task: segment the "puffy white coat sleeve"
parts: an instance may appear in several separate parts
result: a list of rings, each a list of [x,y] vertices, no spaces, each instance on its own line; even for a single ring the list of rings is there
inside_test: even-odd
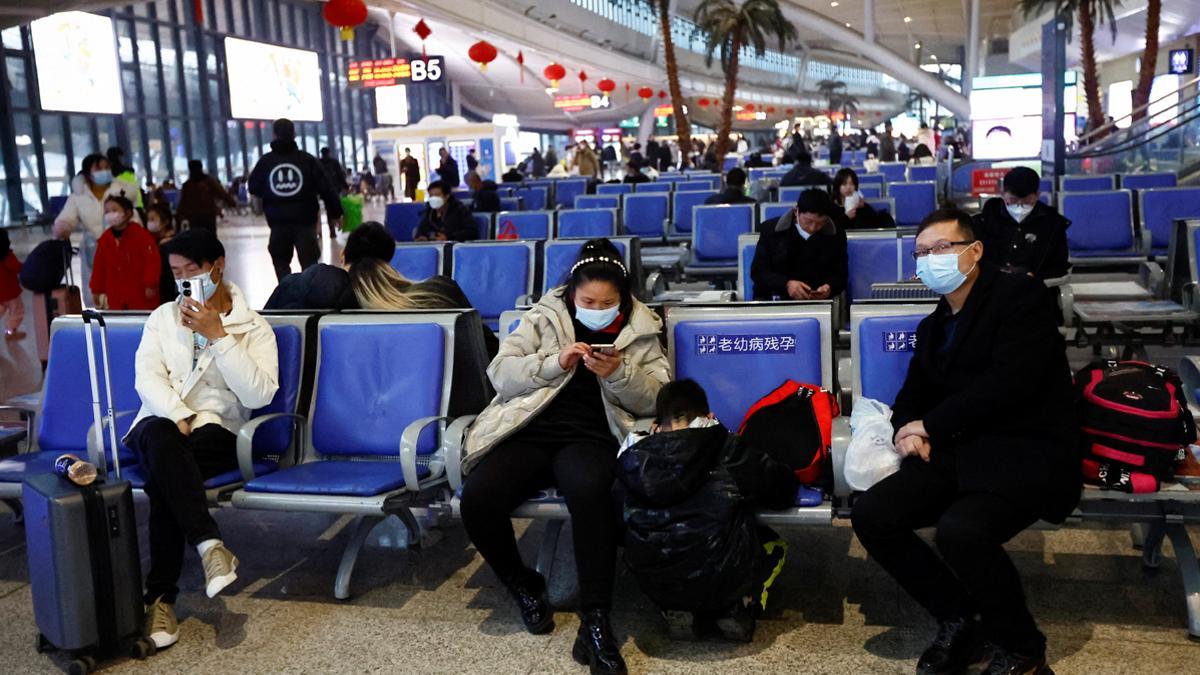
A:
[[[171,384],[163,348],[162,335],[160,324],[164,323],[163,314],[166,310],[165,305],[150,316],[144,327],[143,332],[135,357],[135,388],[143,404],[153,415],[170,419],[175,422],[192,417],[196,414],[183,401]]]
[[[497,355],[488,366],[487,373],[500,398],[508,400],[554,384],[567,374],[560,366],[558,359],[561,347],[553,328],[541,311],[535,308],[523,315],[517,328],[501,344]]]
[[[656,337],[646,337],[638,341],[647,345],[642,349],[626,349],[621,365],[604,381],[604,386],[617,400],[623,409],[638,417],[649,417],[654,415],[656,398],[662,386],[671,380],[670,362],[660,343]]]
[[[274,333],[265,320],[258,319],[250,330],[240,336],[228,335],[213,343],[214,361],[229,388],[246,408],[254,409],[266,406],[273,398],[278,389],[278,350]]]

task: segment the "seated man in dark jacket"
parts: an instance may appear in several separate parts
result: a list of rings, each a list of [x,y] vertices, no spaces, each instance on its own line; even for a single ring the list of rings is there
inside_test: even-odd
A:
[[[908,372],[893,409],[896,450],[903,458],[899,471],[879,482],[853,503],[853,529],[870,555],[940,623],[937,638],[918,660],[917,673],[958,673],[977,660],[981,641],[997,647],[987,673],[1047,673],[1045,641],[1027,607],[1020,579],[1002,544],[1040,519],[1061,523],[1080,499],[1081,475],[1074,430],[1072,381],[1064,345],[1049,304],[1038,299],[1039,282],[1025,275],[1004,274],[982,260],[985,254],[966,213],[948,208],[931,213],[921,224],[915,244],[918,277],[942,297],[933,313],[920,323]],[[914,531],[934,526],[937,554]]]
[[[825,171],[812,168],[812,157],[807,150],[801,149],[795,155],[795,164],[780,181],[779,186],[803,186],[807,185],[820,186],[828,186],[832,183],[830,177]]]
[[[1002,183],[1003,197],[989,199],[985,204],[981,213],[974,218],[973,226],[984,245],[984,261],[997,266],[1004,270],[1029,275],[1041,280],[1060,278],[1070,273],[1069,254],[1066,232],[1071,223],[1054,208],[1039,200],[1040,176],[1029,167],[1015,167],[1006,174]]]
[[[383,224],[376,221],[367,221],[349,234],[341,254],[342,267],[320,263],[312,266],[299,273],[293,273],[283,278],[266,303],[263,309],[274,310],[310,310],[327,309],[331,310],[358,309],[359,305],[355,297],[347,270],[360,259],[371,258],[390,263],[395,251],[396,243]]]
[[[473,171],[468,171],[465,180],[472,193],[472,201],[471,210],[475,213],[494,213],[501,211],[501,204],[497,185],[494,181],[481,179],[478,174]]]
[[[630,184],[647,183],[652,180],[641,171],[641,164],[631,159],[626,165],[626,173],[622,181],[623,183]]]
[[[452,194],[450,188],[440,181],[434,181],[427,186],[426,208],[422,212],[419,224],[414,233],[414,241],[455,241],[460,242],[478,239],[478,226],[472,215],[471,209]]]
[[[798,485],[792,469],[747,445],[712,418],[705,391],[691,379],[664,384],[656,397],[656,421],[650,436],[631,435],[618,458],[616,494],[623,506],[625,532],[625,559],[645,593],[667,612],[692,612],[690,630],[699,638],[719,633],[717,618],[731,617],[740,630],[729,638],[750,640],[756,615],[765,608],[767,590],[785,562],[786,546],[772,530],[755,524],[753,513],[756,508],[779,509],[793,506]]]
[[[763,222],[759,228],[759,238],[751,268],[755,300],[821,300],[836,297],[846,288],[848,275],[848,252],[846,234],[839,224],[844,217],[834,206],[828,194],[822,189],[810,189],[802,193],[795,208],[780,217]]]
[[[720,204],[737,204],[748,203],[753,204],[757,203],[755,199],[744,194],[747,175],[743,169],[735,167],[726,174],[724,191],[709,197],[705,200],[705,205]]]

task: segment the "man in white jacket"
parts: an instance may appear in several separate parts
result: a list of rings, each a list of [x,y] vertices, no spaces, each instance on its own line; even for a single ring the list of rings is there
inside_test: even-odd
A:
[[[237,558],[223,545],[217,525],[208,511],[203,483],[208,478],[237,469],[236,432],[255,409],[268,405],[278,389],[278,353],[273,331],[264,319],[248,307],[240,288],[225,280],[224,248],[211,231],[193,228],[162,245],[180,292],[179,301],[162,305],[149,316],[136,356],[136,388],[143,405],[125,441],[138,455],[146,477],[145,491],[150,499],[150,569],[146,579],[146,634],[161,649],[178,641],[178,627],[173,608],[186,545],[195,546],[203,563],[207,596],[212,597],[236,579]]]

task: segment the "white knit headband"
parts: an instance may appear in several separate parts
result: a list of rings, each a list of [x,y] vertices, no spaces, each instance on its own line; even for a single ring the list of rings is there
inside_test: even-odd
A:
[[[617,260],[606,257],[589,257],[580,260],[572,267],[569,274],[573,275],[578,268],[584,265],[596,262],[603,262],[617,266],[621,271],[623,275],[628,276],[628,273],[624,264]]]

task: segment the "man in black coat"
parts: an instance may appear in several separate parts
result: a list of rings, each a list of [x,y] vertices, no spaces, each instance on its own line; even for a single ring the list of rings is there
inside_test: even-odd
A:
[[[1070,272],[1069,253],[1066,230],[1072,224],[1055,209],[1039,200],[1040,177],[1034,170],[1027,167],[1015,167],[1006,174],[1002,182],[1003,197],[989,199],[973,223],[977,233],[984,246],[984,260],[1007,271],[1030,275],[1040,280],[1053,279],[1065,276]]]
[[[453,196],[449,187],[440,181],[433,181],[427,188],[426,208],[422,212],[419,224],[414,234],[414,241],[453,241],[462,242],[477,239],[479,233],[478,226],[469,207],[460,200]]]
[[[278,280],[290,273],[290,264],[294,249],[303,270],[316,264],[320,256],[317,228],[319,215],[318,196],[324,202],[331,229],[338,227],[342,216],[340,197],[316,158],[299,148],[295,141],[295,129],[292,120],[281,118],[272,123],[274,139],[271,143],[271,151],[261,157],[252,171],[247,183],[249,193],[262,199],[264,211],[270,231],[268,247]]]
[[[447,186],[447,190],[452,190],[461,184],[461,177],[457,161],[453,158],[445,147],[439,149],[440,162],[437,171],[440,181]]]
[[[1020,578],[1002,545],[1041,518],[1060,523],[1075,507],[1081,490],[1080,460],[1075,443],[1072,384],[1064,344],[1050,306],[1038,297],[1039,282],[1025,275],[1005,274],[983,261],[983,245],[977,240],[968,215],[952,208],[931,213],[920,226],[915,246],[919,278],[942,297],[933,313],[920,323],[907,376],[893,407],[896,450],[903,458],[899,471],[881,481],[855,501],[851,520],[863,546],[939,623],[939,635],[918,661],[917,673],[959,673],[976,660],[982,640],[997,646],[989,673],[1041,673],[1045,671],[1045,639],[1026,606]],[[937,555],[913,530],[935,525]]]
[[[836,297],[846,288],[848,276],[848,249],[845,231],[839,224],[843,219],[825,190],[811,189],[802,192],[796,207],[777,218],[766,221],[759,226],[759,238],[751,268],[755,300],[821,300]]]
[[[465,180],[472,193],[472,200],[471,209],[473,213],[492,213],[499,212],[502,208],[497,184],[491,180],[482,180],[478,174],[472,171],[468,171]]]
[[[831,131],[828,141],[829,161],[832,166],[838,166],[841,164],[843,151],[843,141],[836,129]]]
[[[724,191],[706,198],[705,205],[722,204],[741,204],[746,203],[753,204],[757,203],[755,199],[744,194],[747,175],[743,169],[735,167],[726,174]]]
[[[349,234],[342,252],[342,267],[320,263],[312,266],[299,273],[290,274],[282,279],[264,306],[268,310],[333,310],[358,309],[359,305],[353,291],[347,269],[360,259],[373,258],[390,263],[395,251],[396,243],[383,225],[375,221],[367,221]]]
[[[804,186],[808,185],[821,186],[831,186],[831,178],[825,171],[814,169],[812,165],[812,158],[807,150],[801,149],[795,153],[795,164],[780,181],[779,186]]]

